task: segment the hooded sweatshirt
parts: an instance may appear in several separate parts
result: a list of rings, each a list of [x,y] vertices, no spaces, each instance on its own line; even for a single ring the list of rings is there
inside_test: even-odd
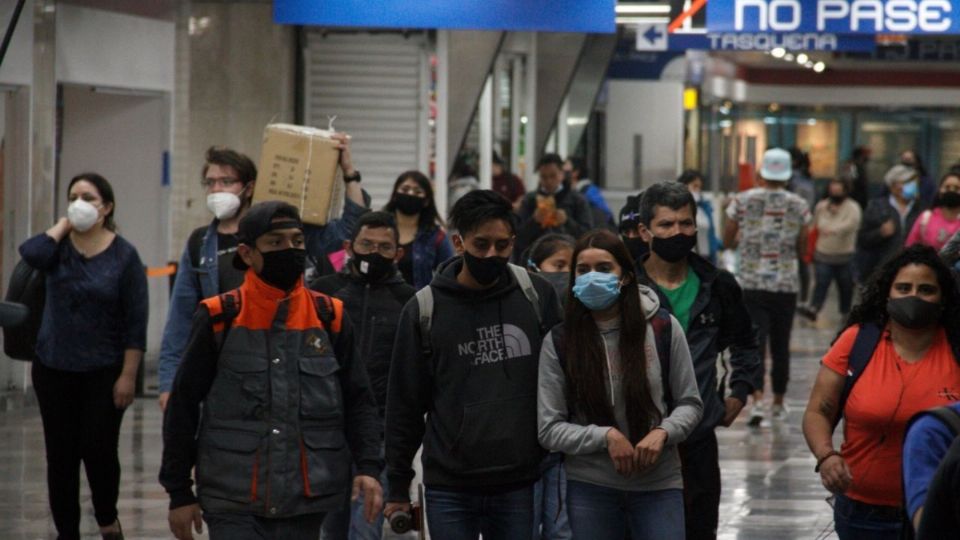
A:
[[[605,390],[613,405],[616,426],[600,426],[589,424],[581,414],[576,412],[571,416],[568,408],[567,381],[550,334],[544,341],[541,351],[539,373],[538,414],[539,440],[546,449],[564,453],[566,473],[569,479],[625,491],[654,491],[668,489],[682,489],[681,465],[677,447],[697,426],[702,416],[702,405],[685,336],[679,322],[671,315],[670,385],[674,399],[673,410],[668,413],[664,395],[653,326],[646,325],[645,348],[648,384],[652,399],[663,417],[659,425],[668,435],[663,451],[656,462],[649,468],[626,477],[617,473],[608,452],[606,434],[614,427],[629,438],[625,401],[623,397],[619,349],[620,319],[596,323],[603,339],[607,362]],[[648,321],[657,313],[660,304],[655,292],[640,284],[641,306]]]
[[[463,286],[456,280],[464,262],[460,256],[443,263],[432,283],[434,302],[429,342],[431,354],[426,354],[421,333],[419,306],[415,298],[408,302],[402,312],[395,341],[388,386],[385,436],[389,486],[388,501],[407,501],[414,473],[411,464],[419,446],[423,443],[424,484],[432,488],[493,493],[536,481],[539,476],[539,464],[544,454],[537,440],[537,367],[544,331],[560,321],[558,298],[552,286],[536,274],[530,276],[539,297],[542,325],[538,324],[537,313],[510,272],[505,272],[497,283],[489,289],[477,290]]]

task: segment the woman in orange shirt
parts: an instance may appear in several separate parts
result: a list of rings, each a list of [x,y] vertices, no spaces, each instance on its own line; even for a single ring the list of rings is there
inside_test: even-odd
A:
[[[803,434],[815,458],[823,485],[835,495],[834,510],[835,529],[841,540],[857,538],[894,539],[899,537],[902,512],[901,448],[907,422],[917,412],[952,402],[960,392],[960,369],[947,336],[960,337],[960,295],[949,270],[929,246],[914,246],[903,251],[875,273],[864,289],[861,303],[852,309],[847,325],[824,357],[803,418]],[[845,404],[840,403],[848,373],[851,350],[859,332],[869,327],[877,329],[880,337],[866,366],[849,393]],[[841,414],[844,418],[844,439],[839,452],[833,448],[832,434]]]

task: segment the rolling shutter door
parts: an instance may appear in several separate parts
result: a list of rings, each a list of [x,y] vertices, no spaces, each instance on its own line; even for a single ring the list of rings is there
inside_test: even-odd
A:
[[[426,135],[428,78],[426,56],[427,40],[424,34],[403,35],[399,33],[325,33],[311,29],[306,34],[304,57],[304,105],[305,122],[309,125],[326,129],[330,117],[336,115],[335,129],[351,134],[354,161],[363,178],[363,186],[373,198],[372,208],[380,208],[388,199],[394,181],[401,172],[411,169],[422,169],[426,163],[427,149]]]

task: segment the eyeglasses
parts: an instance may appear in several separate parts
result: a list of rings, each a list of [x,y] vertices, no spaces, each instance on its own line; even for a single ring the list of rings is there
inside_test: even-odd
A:
[[[205,178],[199,182],[204,189],[209,189],[213,187],[217,184],[224,188],[232,188],[235,184],[241,183],[239,179],[228,177],[223,177],[219,178]]]
[[[354,249],[361,252],[361,254],[368,254],[375,251],[388,258],[392,257],[396,254],[397,246],[391,243],[375,243],[368,240],[360,240],[354,244]]]

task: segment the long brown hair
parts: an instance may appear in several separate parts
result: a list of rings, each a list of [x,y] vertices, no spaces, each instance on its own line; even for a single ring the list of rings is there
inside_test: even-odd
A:
[[[624,433],[636,445],[662,418],[651,397],[647,374],[647,364],[645,342],[647,322],[641,303],[635,267],[626,247],[616,235],[606,230],[595,230],[581,237],[574,250],[571,268],[571,284],[575,280],[577,258],[582,251],[592,248],[601,249],[610,253],[622,268],[622,285],[618,301],[620,315],[619,349],[622,375],[622,395],[625,402],[629,433]],[[606,354],[598,328],[589,309],[570,292],[565,309],[565,371],[571,403],[593,424],[608,426],[617,425],[606,391],[608,372]]]

